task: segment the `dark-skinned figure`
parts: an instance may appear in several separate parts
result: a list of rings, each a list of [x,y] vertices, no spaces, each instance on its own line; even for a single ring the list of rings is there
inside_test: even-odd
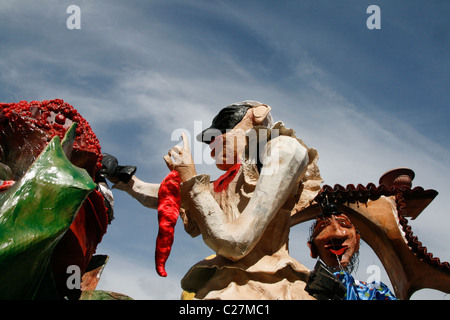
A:
[[[355,280],[351,274],[357,268],[358,262],[360,242],[360,234],[349,218],[334,204],[328,204],[323,207],[322,212],[314,222],[310,229],[310,235],[307,243],[311,253],[312,258],[320,258],[312,274],[308,288],[314,294],[323,299],[368,300],[396,300],[395,296],[387,286],[381,282],[376,282],[368,283],[363,281]],[[337,284],[333,276],[340,281],[342,285]]]

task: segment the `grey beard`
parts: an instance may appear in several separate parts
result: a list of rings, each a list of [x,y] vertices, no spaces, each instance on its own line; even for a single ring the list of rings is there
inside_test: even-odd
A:
[[[352,255],[352,256],[347,266],[345,267],[340,266],[336,267],[330,267],[331,271],[336,272],[340,271],[344,271],[350,274],[357,271],[359,264],[359,250]]]

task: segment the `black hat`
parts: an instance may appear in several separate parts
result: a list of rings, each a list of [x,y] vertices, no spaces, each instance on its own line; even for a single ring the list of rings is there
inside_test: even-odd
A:
[[[326,216],[337,215],[342,214],[342,211],[340,211],[337,205],[333,203],[329,204],[328,204],[323,207],[322,210],[323,215]]]
[[[209,144],[215,138],[220,135],[224,133],[228,130],[233,129],[244,117],[247,112],[252,106],[243,104],[233,104],[222,109],[214,118],[210,127],[204,130],[197,136],[197,140]]]

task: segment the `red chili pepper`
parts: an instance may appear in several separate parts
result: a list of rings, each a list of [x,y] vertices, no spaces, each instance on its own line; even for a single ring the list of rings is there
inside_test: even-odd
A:
[[[179,214],[181,200],[180,193],[180,183],[181,183],[179,175],[177,171],[171,171],[162,182],[159,189],[158,196],[159,201],[158,206],[158,217],[159,229],[156,242],[155,255],[155,266],[158,274],[163,277],[167,277],[167,273],[165,270],[165,264],[169,256],[173,244],[175,227]]]

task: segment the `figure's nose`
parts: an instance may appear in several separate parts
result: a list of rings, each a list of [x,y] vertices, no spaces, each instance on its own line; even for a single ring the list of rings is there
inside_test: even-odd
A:
[[[209,147],[212,151],[213,150],[219,145],[223,145],[224,138],[224,134],[219,136],[218,136],[212,140],[210,144],[209,143]]]
[[[334,237],[337,238],[343,238],[347,237],[346,233],[345,228],[342,227],[337,221],[333,219],[330,223],[328,227],[330,228],[330,232],[332,232]]]

